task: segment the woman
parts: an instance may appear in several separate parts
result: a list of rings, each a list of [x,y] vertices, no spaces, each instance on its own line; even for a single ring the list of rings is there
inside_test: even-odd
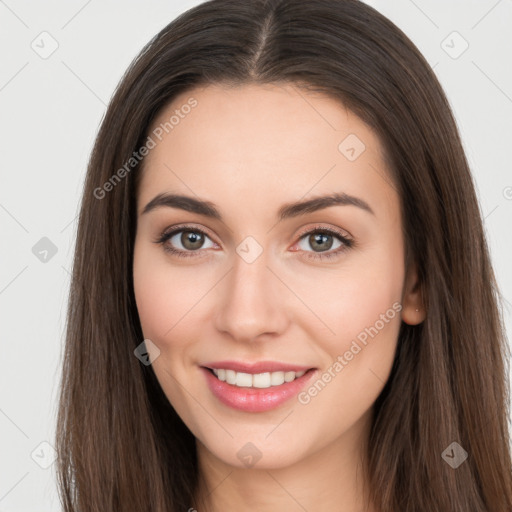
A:
[[[143,50],[122,79],[103,121],[89,165],[81,209],[72,282],[57,434],[60,491],[66,511],[119,510],[127,511],[230,510],[502,511],[512,507],[512,483],[505,365],[506,345],[494,278],[472,179],[449,105],[434,74],[416,48],[397,27],[367,5],[356,1],[298,0],[239,1],[213,0],[187,11],[162,30]]]

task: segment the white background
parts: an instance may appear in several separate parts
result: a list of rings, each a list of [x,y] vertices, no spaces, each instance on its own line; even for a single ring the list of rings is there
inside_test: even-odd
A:
[[[0,0],[0,125],[1,157],[0,220],[2,228],[0,278],[0,309],[2,316],[0,387],[0,512],[39,511],[60,511],[55,485],[54,464],[44,470],[34,460],[45,461],[52,449],[39,443],[53,441],[68,289],[78,209],[88,156],[105,108],[121,76],[143,45],[180,13],[201,2],[195,1],[117,1],[107,0],[37,1]],[[507,330],[511,332],[512,273],[510,267],[511,257],[512,183],[510,148],[512,141],[512,30],[512,0],[435,0],[368,1],[396,24],[412,39],[432,65],[453,106],[476,182],[497,278],[506,300],[504,311]],[[31,251],[42,237],[49,237],[58,252],[44,264]],[[49,49],[53,37],[59,48],[45,60],[30,45]],[[453,59],[464,47],[468,43],[466,52]],[[44,30],[52,36],[39,36]]]

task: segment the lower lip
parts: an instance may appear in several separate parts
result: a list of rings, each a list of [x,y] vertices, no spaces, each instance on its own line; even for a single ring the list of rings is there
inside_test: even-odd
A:
[[[276,408],[299,393],[316,372],[316,370],[309,370],[302,376],[290,382],[277,386],[272,386],[268,388],[256,388],[240,387],[221,381],[208,369],[201,367],[202,371],[205,375],[209,388],[214,395],[224,404],[235,409],[247,412],[264,412]]]

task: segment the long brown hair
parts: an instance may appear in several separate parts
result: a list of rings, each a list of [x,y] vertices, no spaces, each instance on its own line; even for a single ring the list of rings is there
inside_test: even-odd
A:
[[[412,42],[392,23],[369,6],[354,0],[211,0],[193,8],[178,17],[151,40],[125,73],[106,112],[89,162],[79,220],[69,300],[66,341],[56,435],[59,492],[66,512],[142,511],[169,512],[193,508],[198,472],[194,439],[165,396],[152,370],[133,355],[143,338],[133,292],[132,259],[136,224],[135,195],[140,163],[126,168],[126,163],[145,142],[152,120],[177,94],[205,84],[290,83],[305,90],[320,91],[343,103],[377,132],[383,145],[401,203],[407,265],[416,263],[427,312],[426,321],[415,327],[402,322],[392,374],[377,400],[368,447],[367,475],[373,501],[380,512],[415,511],[512,511],[512,481],[508,426],[507,347],[501,311],[501,298],[492,269],[474,186],[450,107],[434,73]],[[455,470],[442,455],[454,441],[468,453],[467,459]]]

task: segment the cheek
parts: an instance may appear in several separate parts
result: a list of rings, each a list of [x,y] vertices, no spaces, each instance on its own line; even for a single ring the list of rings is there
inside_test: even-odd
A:
[[[339,269],[326,272],[315,271],[314,278],[307,272],[295,272],[294,289],[309,307],[315,315],[305,315],[308,320],[301,320],[310,333],[311,339],[323,339],[327,352],[333,355],[345,351],[348,344],[359,335],[364,338],[365,329],[375,325],[383,337],[387,337],[389,324],[400,324],[400,306],[404,276],[404,271],[399,240],[391,239],[388,244],[380,243],[351,256]]]
[[[152,248],[139,247],[136,242],[134,256],[133,273],[135,298],[142,329],[145,337],[164,343],[171,338],[178,339],[176,332],[186,323],[190,329],[190,319],[194,313],[194,305],[199,302],[204,291],[205,284],[198,286],[198,276],[186,269],[174,267],[166,260],[165,254],[159,254]]]
[[[133,274],[135,299],[144,338],[156,343],[160,351],[159,357],[152,363],[153,370],[169,401],[174,404],[180,404],[183,399],[173,374],[179,381],[184,381],[181,367],[183,354],[190,343],[191,338],[194,334],[192,317],[194,311],[192,306],[199,301],[198,287],[193,285],[187,277],[187,273],[171,267],[164,254],[160,254],[152,248],[136,242],[134,251]]]
[[[175,311],[176,301],[175,294],[170,292],[170,288],[166,274],[163,275],[158,265],[151,264],[139,254],[139,256],[134,258],[134,290],[137,308],[141,325],[145,338],[154,339],[160,339],[165,332],[172,326],[172,312]]]
[[[328,312],[330,316],[326,318],[335,333],[316,338],[316,343],[325,355],[324,364],[316,380],[299,395],[299,403],[304,405],[310,417],[325,418],[324,426],[317,425],[317,437],[325,439],[335,438],[341,432],[347,431],[369,411],[382,391],[390,374],[396,350],[398,335],[401,322],[400,312],[401,308],[399,290],[391,280],[383,280],[379,284],[373,283],[373,293],[369,296],[365,293],[354,293],[349,297],[340,299],[338,308],[330,308]]]
[[[327,327],[319,332],[318,319],[307,326],[311,336],[326,355],[323,373],[330,373],[324,377],[329,383],[322,403],[334,403],[346,410],[364,412],[374,401],[382,389],[390,373],[394,358],[401,321],[401,298],[404,275],[400,239],[391,237],[388,243],[376,244],[374,248],[362,252],[345,266],[342,272],[317,275],[316,286],[309,288],[308,301]],[[306,284],[304,280],[304,293]]]
[[[373,242],[371,246],[366,247],[347,269],[345,286],[341,294],[342,317],[343,324],[338,322],[337,326],[339,330],[349,333],[351,337],[355,337],[374,325],[384,337],[388,336],[388,325],[400,324],[400,307],[404,277],[403,253],[402,240],[399,230],[390,229],[381,231],[388,234]],[[348,331],[342,328],[344,324],[350,327]],[[335,318],[335,311],[331,309],[330,314]]]

